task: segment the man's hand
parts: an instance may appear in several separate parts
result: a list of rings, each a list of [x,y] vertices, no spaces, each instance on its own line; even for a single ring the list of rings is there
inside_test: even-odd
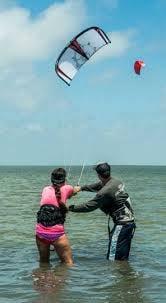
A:
[[[75,194],[81,191],[81,186],[74,186],[74,194]]]

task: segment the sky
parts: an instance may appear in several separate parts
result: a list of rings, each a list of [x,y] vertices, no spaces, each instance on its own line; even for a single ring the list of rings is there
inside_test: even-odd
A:
[[[94,0],[68,0],[64,1],[42,0],[0,0],[0,145],[0,165],[79,165],[83,163],[90,165],[100,161],[107,161],[114,165],[166,165],[166,71],[166,20],[165,16],[166,6],[166,0],[96,0],[94,5]],[[77,34],[90,26],[97,26],[103,29],[112,42],[100,50],[95,55],[95,59],[91,59],[82,67],[73,80],[69,88],[55,73],[55,63],[58,56],[67,43]],[[133,70],[134,60],[143,60],[146,65],[142,70],[140,76],[136,75]]]

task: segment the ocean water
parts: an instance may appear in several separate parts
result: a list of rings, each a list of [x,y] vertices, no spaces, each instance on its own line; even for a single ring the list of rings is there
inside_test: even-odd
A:
[[[137,226],[131,249],[129,262],[107,261],[106,256],[108,242],[107,227],[107,217],[99,210],[86,214],[70,213],[67,218],[66,228],[73,252],[75,265],[69,268],[60,264],[55,252],[51,251],[51,261],[49,266],[41,267],[38,261],[38,253],[35,242],[34,233],[34,227],[39,203],[39,199],[42,187],[50,183],[50,173],[54,167],[0,167],[0,288],[0,303],[68,303],[88,303],[92,302],[99,303],[166,303],[166,286],[166,236],[165,229],[166,209],[165,205],[166,193],[166,167],[156,166],[112,166],[112,175],[123,180],[132,199],[132,203],[135,211]],[[86,167],[81,180],[81,184],[90,183],[97,180],[94,172],[91,167]],[[68,179],[72,185],[77,184],[82,167],[71,167]],[[93,193],[84,192],[69,200],[69,204],[82,202],[93,197]]]

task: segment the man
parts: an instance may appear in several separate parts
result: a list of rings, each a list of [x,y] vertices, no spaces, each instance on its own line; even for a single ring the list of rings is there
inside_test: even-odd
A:
[[[120,180],[116,179],[111,176],[111,166],[107,163],[99,163],[95,168],[100,182],[94,184],[81,186],[76,186],[74,191],[84,191],[97,192],[96,196],[91,200],[87,202],[80,205],[69,205],[69,211],[76,212],[88,212],[93,211],[99,208],[102,211],[107,215],[109,215],[108,224],[109,238],[109,242],[107,256],[107,260],[127,260],[129,256],[130,248],[131,244],[131,240],[134,234],[135,228],[136,227],[135,222],[134,215],[129,196],[124,189],[124,185]],[[109,224],[110,216],[114,222],[114,226],[112,230],[110,230]]]

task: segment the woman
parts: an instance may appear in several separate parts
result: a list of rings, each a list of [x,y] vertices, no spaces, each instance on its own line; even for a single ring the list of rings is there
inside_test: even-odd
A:
[[[67,211],[67,208],[65,204],[68,198],[70,198],[74,193],[74,188],[70,185],[65,184],[66,178],[66,171],[62,168],[58,168],[54,169],[51,175],[51,179],[52,185],[47,186],[43,189],[40,204],[40,209],[37,213],[37,221],[35,233],[36,233],[36,242],[38,249],[40,257],[40,262],[49,262],[50,254],[50,245],[53,245],[57,254],[62,262],[68,265],[73,265],[72,253],[67,235],[65,234],[64,225],[65,220]]]

